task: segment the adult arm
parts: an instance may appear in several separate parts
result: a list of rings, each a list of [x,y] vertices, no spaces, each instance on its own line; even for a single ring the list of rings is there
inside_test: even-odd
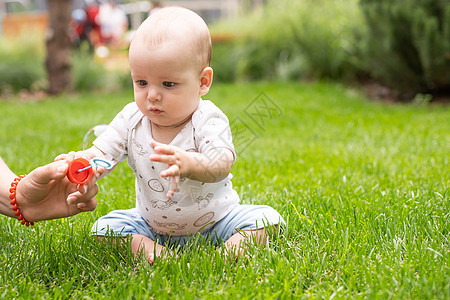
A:
[[[20,211],[26,220],[31,221],[38,221],[65,217],[72,216],[84,211],[91,211],[95,209],[98,201],[93,197],[97,194],[98,190],[96,183],[96,177],[100,175],[104,170],[98,169],[95,176],[85,185],[77,185],[69,181],[66,174],[68,164],[64,161],[57,161],[37,168],[31,172],[19,182],[16,191],[16,200]],[[10,204],[9,193],[11,183],[16,176],[0,157],[0,213],[10,217],[16,217]]]

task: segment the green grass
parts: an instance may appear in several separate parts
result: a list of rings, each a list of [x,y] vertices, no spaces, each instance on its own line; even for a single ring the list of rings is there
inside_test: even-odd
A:
[[[209,96],[237,124],[246,125],[248,130],[236,138],[238,159],[232,170],[234,186],[241,196],[244,203],[269,204],[278,210],[287,222],[286,230],[267,247],[250,249],[251,256],[234,264],[228,263],[206,244],[199,242],[186,247],[177,257],[159,261],[153,266],[134,260],[127,249],[105,244],[100,245],[89,234],[90,227],[97,218],[114,209],[126,208],[134,206],[133,175],[124,162],[109,176],[100,182],[99,204],[96,211],[65,219],[40,222],[32,228],[24,228],[11,219],[2,216],[0,226],[0,297],[34,299],[48,298],[169,299],[219,298],[224,299],[357,298],[449,299],[450,295],[449,184],[450,109],[442,106],[396,105],[369,102],[356,91],[332,84],[265,83],[243,84],[215,85]],[[83,135],[93,125],[108,122],[125,104],[133,99],[130,91],[123,94],[66,96],[35,103],[0,102],[0,154],[17,174],[27,173],[36,166],[52,161],[57,154],[81,148]],[[256,110],[252,102],[261,92],[271,99],[271,108],[280,108],[281,112],[255,120],[265,122],[260,128],[245,112]]]

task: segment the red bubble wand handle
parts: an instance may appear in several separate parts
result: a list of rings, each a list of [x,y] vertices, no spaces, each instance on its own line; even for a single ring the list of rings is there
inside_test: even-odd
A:
[[[111,167],[111,163],[103,159],[97,158],[93,159],[93,164],[90,164],[88,160],[84,158],[77,158],[69,163],[67,174],[68,179],[72,182],[78,184],[84,184],[88,182],[92,177],[94,172],[93,170],[93,166],[99,167],[109,168]]]

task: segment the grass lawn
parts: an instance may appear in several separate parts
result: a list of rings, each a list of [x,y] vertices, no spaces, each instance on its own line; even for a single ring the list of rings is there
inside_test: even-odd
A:
[[[65,219],[40,222],[31,228],[21,227],[17,221],[1,216],[0,229],[0,298],[35,299],[47,298],[120,299],[173,299],[215,298],[224,299],[359,298],[450,299],[450,204],[449,200],[450,108],[440,106],[398,105],[369,102],[355,91],[334,84],[258,83],[257,84],[215,85],[208,96],[227,114],[231,122],[239,158],[232,169],[234,186],[244,203],[267,204],[277,209],[286,220],[287,226],[280,236],[274,235],[267,248],[252,248],[249,257],[230,264],[205,243],[194,243],[182,250],[178,257],[158,261],[152,266],[133,258],[128,249],[98,243],[89,234],[90,227],[96,219],[114,209],[134,207],[134,175],[124,162],[110,175],[99,182],[98,208],[93,212]],[[69,96],[28,103],[0,102],[0,154],[17,174],[27,173],[37,166],[51,161],[58,154],[81,149],[84,133],[93,125],[109,122],[122,107],[133,99],[131,91],[120,94]]]

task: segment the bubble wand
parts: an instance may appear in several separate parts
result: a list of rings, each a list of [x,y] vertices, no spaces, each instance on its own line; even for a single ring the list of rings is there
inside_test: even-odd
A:
[[[94,172],[92,167],[103,167],[107,169],[113,165],[109,161],[99,158],[94,158],[90,164],[87,159],[83,158],[77,158],[69,163],[67,174],[68,179],[72,182],[78,184],[84,184],[88,182],[91,178]]]
[[[93,167],[97,168],[100,167],[107,169],[111,168],[112,164],[108,160],[100,158],[94,158],[91,164],[87,159],[83,158],[77,158],[69,163],[67,174],[68,179],[72,182],[78,184],[84,184],[88,182],[92,177],[94,172]],[[97,125],[90,129],[86,134],[83,139],[83,150],[86,150],[93,140],[102,134],[106,130],[108,125],[102,124],[101,125]]]

